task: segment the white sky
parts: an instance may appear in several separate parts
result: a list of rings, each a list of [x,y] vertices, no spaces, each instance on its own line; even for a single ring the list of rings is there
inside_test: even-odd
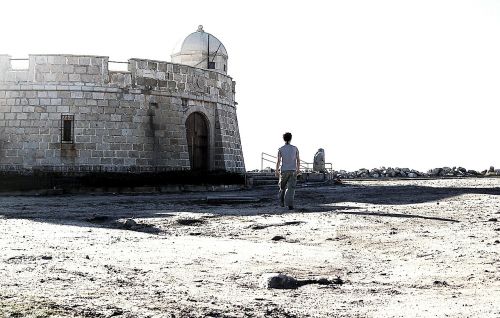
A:
[[[37,53],[60,53],[105,55],[121,61],[136,57],[170,61],[170,55],[176,43],[195,30],[199,24],[223,42],[229,54],[228,72],[237,82],[238,117],[247,170],[260,168],[260,152],[275,153],[282,142],[282,134],[287,130],[294,134],[292,143],[299,147],[303,160],[310,161],[318,148],[325,148],[327,162],[333,162],[336,170],[396,166],[425,170],[435,167],[460,165],[470,169],[483,170],[492,165],[500,166],[500,152],[497,142],[500,96],[500,1],[461,0],[327,1],[196,1],[192,0],[172,1],[27,1],[0,1],[0,53],[21,57]]]

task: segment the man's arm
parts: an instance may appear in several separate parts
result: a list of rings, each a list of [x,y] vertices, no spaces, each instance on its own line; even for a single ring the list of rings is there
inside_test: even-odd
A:
[[[275,174],[278,178],[280,174],[279,168],[280,170],[280,163],[282,159],[281,154],[279,151],[278,153],[276,166],[275,173]]]
[[[296,164],[296,172],[299,173],[300,173],[300,158],[298,149],[297,148]]]

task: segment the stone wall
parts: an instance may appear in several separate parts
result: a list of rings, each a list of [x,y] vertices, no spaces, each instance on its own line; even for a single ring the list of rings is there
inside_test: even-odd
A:
[[[216,111],[216,123],[215,144],[216,154],[215,161],[217,166],[230,171],[240,171],[245,169],[242,149],[240,140],[239,129],[235,108],[227,105],[218,104]]]
[[[30,66],[28,74],[29,80],[36,83],[59,82],[66,82],[78,84],[91,84],[93,83],[99,85],[105,84],[109,81],[108,66],[108,57],[90,56],[53,55],[30,55],[29,60]]]
[[[210,168],[244,172],[244,166],[234,100],[234,83],[230,77],[216,72],[166,62],[137,59],[129,59],[129,72],[108,72],[108,57],[60,55],[31,55],[29,59],[29,69],[24,71],[26,79],[12,73],[9,56],[0,55],[0,170],[33,169],[72,171],[145,171],[190,169],[186,137],[185,119],[194,111],[202,112],[210,124]],[[74,115],[74,143],[61,143],[62,115]]]

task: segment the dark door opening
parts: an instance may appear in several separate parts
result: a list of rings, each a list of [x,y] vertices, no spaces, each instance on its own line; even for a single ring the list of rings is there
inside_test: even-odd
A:
[[[188,116],[186,121],[187,139],[189,156],[191,168],[193,170],[201,170],[205,171],[209,169],[209,164],[208,125],[204,115],[198,112],[195,112]]]

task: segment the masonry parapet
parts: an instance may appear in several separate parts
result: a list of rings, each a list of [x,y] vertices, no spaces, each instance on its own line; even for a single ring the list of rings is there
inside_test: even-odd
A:
[[[202,97],[215,97],[227,104],[234,104],[235,83],[231,77],[218,71],[210,70],[184,65],[162,61],[134,58],[130,59],[126,62],[110,62],[114,63],[128,63],[128,71],[109,71],[109,57],[104,56],[49,54],[32,54],[26,59],[29,63],[27,69],[13,69],[11,63],[12,58],[8,55],[0,55],[0,82],[14,84],[47,84],[65,86],[99,86],[146,90],[153,92],[161,92]]]
[[[235,83],[231,77],[222,73],[216,71],[203,69],[186,65],[154,60],[133,58],[129,60],[129,70],[132,76],[132,85],[134,86],[157,91],[174,91],[181,94],[188,94],[202,96],[217,96],[221,99],[230,103],[234,103]]]

